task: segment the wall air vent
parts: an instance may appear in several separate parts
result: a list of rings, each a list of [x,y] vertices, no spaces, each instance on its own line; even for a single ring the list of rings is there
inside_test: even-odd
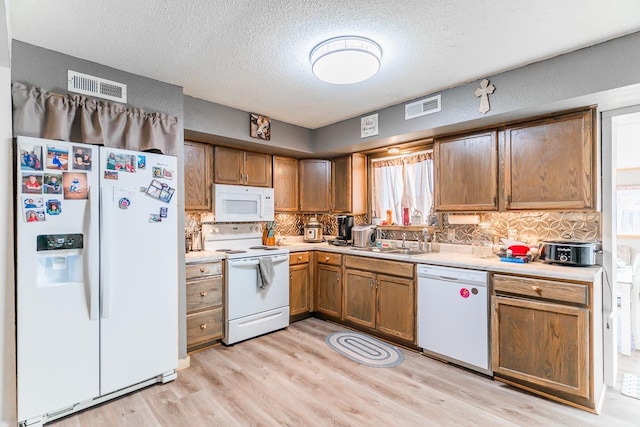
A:
[[[68,69],[68,90],[73,92],[123,103],[127,103],[127,86],[124,84],[77,72]]]
[[[441,95],[437,95],[432,97],[427,98],[417,101],[405,105],[405,120],[407,120],[434,113],[441,111]]]

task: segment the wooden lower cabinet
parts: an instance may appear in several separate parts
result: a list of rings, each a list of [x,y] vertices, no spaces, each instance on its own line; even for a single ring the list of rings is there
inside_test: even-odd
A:
[[[345,319],[369,328],[375,328],[376,324],[376,274],[371,272],[348,269],[345,272],[345,287],[344,291],[345,295],[344,301],[345,313]]]
[[[334,253],[318,252],[316,256],[317,263],[316,268],[315,311],[325,314],[334,318],[340,319],[342,315],[342,256]]]
[[[290,296],[289,300],[290,310],[290,316],[296,320],[301,320],[293,317],[296,316],[310,313],[312,309],[312,295],[310,263],[310,256],[309,252],[303,252],[299,253],[294,253],[290,254],[290,281]]]
[[[492,366],[496,378],[536,393],[596,412],[603,388],[602,381],[602,361],[598,355],[602,355],[602,340],[599,322],[594,320],[592,291],[589,284],[568,283],[543,279],[523,278],[495,274],[494,281],[495,294],[492,298]],[[535,298],[528,294],[533,293],[539,297]]]
[[[186,264],[186,293],[187,315],[186,321],[187,327],[187,351],[189,352],[207,347],[215,343],[222,338],[224,321],[223,314],[223,266],[221,261]]]
[[[344,303],[344,320],[411,342],[415,342],[415,299],[414,264],[363,257],[345,256]],[[393,271],[401,277],[385,274]]]

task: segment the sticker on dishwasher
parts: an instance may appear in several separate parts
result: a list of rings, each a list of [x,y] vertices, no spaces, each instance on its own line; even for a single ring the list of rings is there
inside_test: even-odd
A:
[[[468,298],[470,295],[470,294],[469,290],[465,288],[461,288],[459,292],[462,297],[464,298]]]

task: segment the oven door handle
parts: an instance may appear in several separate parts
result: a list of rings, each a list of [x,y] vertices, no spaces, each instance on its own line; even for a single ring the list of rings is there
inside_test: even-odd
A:
[[[277,263],[285,261],[289,259],[289,255],[287,254],[283,254],[285,255],[276,255],[271,257],[273,263]]]
[[[240,267],[253,266],[257,266],[259,262],[257,258],[250,258],[252,259],[240,260],[229,260],[229,267]],[[282,255],[276,255],[271,257],[272,263],[279,263],[288,260],[289,256],[286,254]]]
[[[229,266],[232,267],[258,266],[258,260],[256,259],[249,259],[247,260],[237,260],[229,261]]]

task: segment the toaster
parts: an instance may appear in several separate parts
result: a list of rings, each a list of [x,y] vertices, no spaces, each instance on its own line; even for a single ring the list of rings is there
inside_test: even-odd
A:
[[[352,229],[352,247],[363,247],[374,246],[377,238],[376,227],[375,225],[363,225],[359,226],[354,226]]]

